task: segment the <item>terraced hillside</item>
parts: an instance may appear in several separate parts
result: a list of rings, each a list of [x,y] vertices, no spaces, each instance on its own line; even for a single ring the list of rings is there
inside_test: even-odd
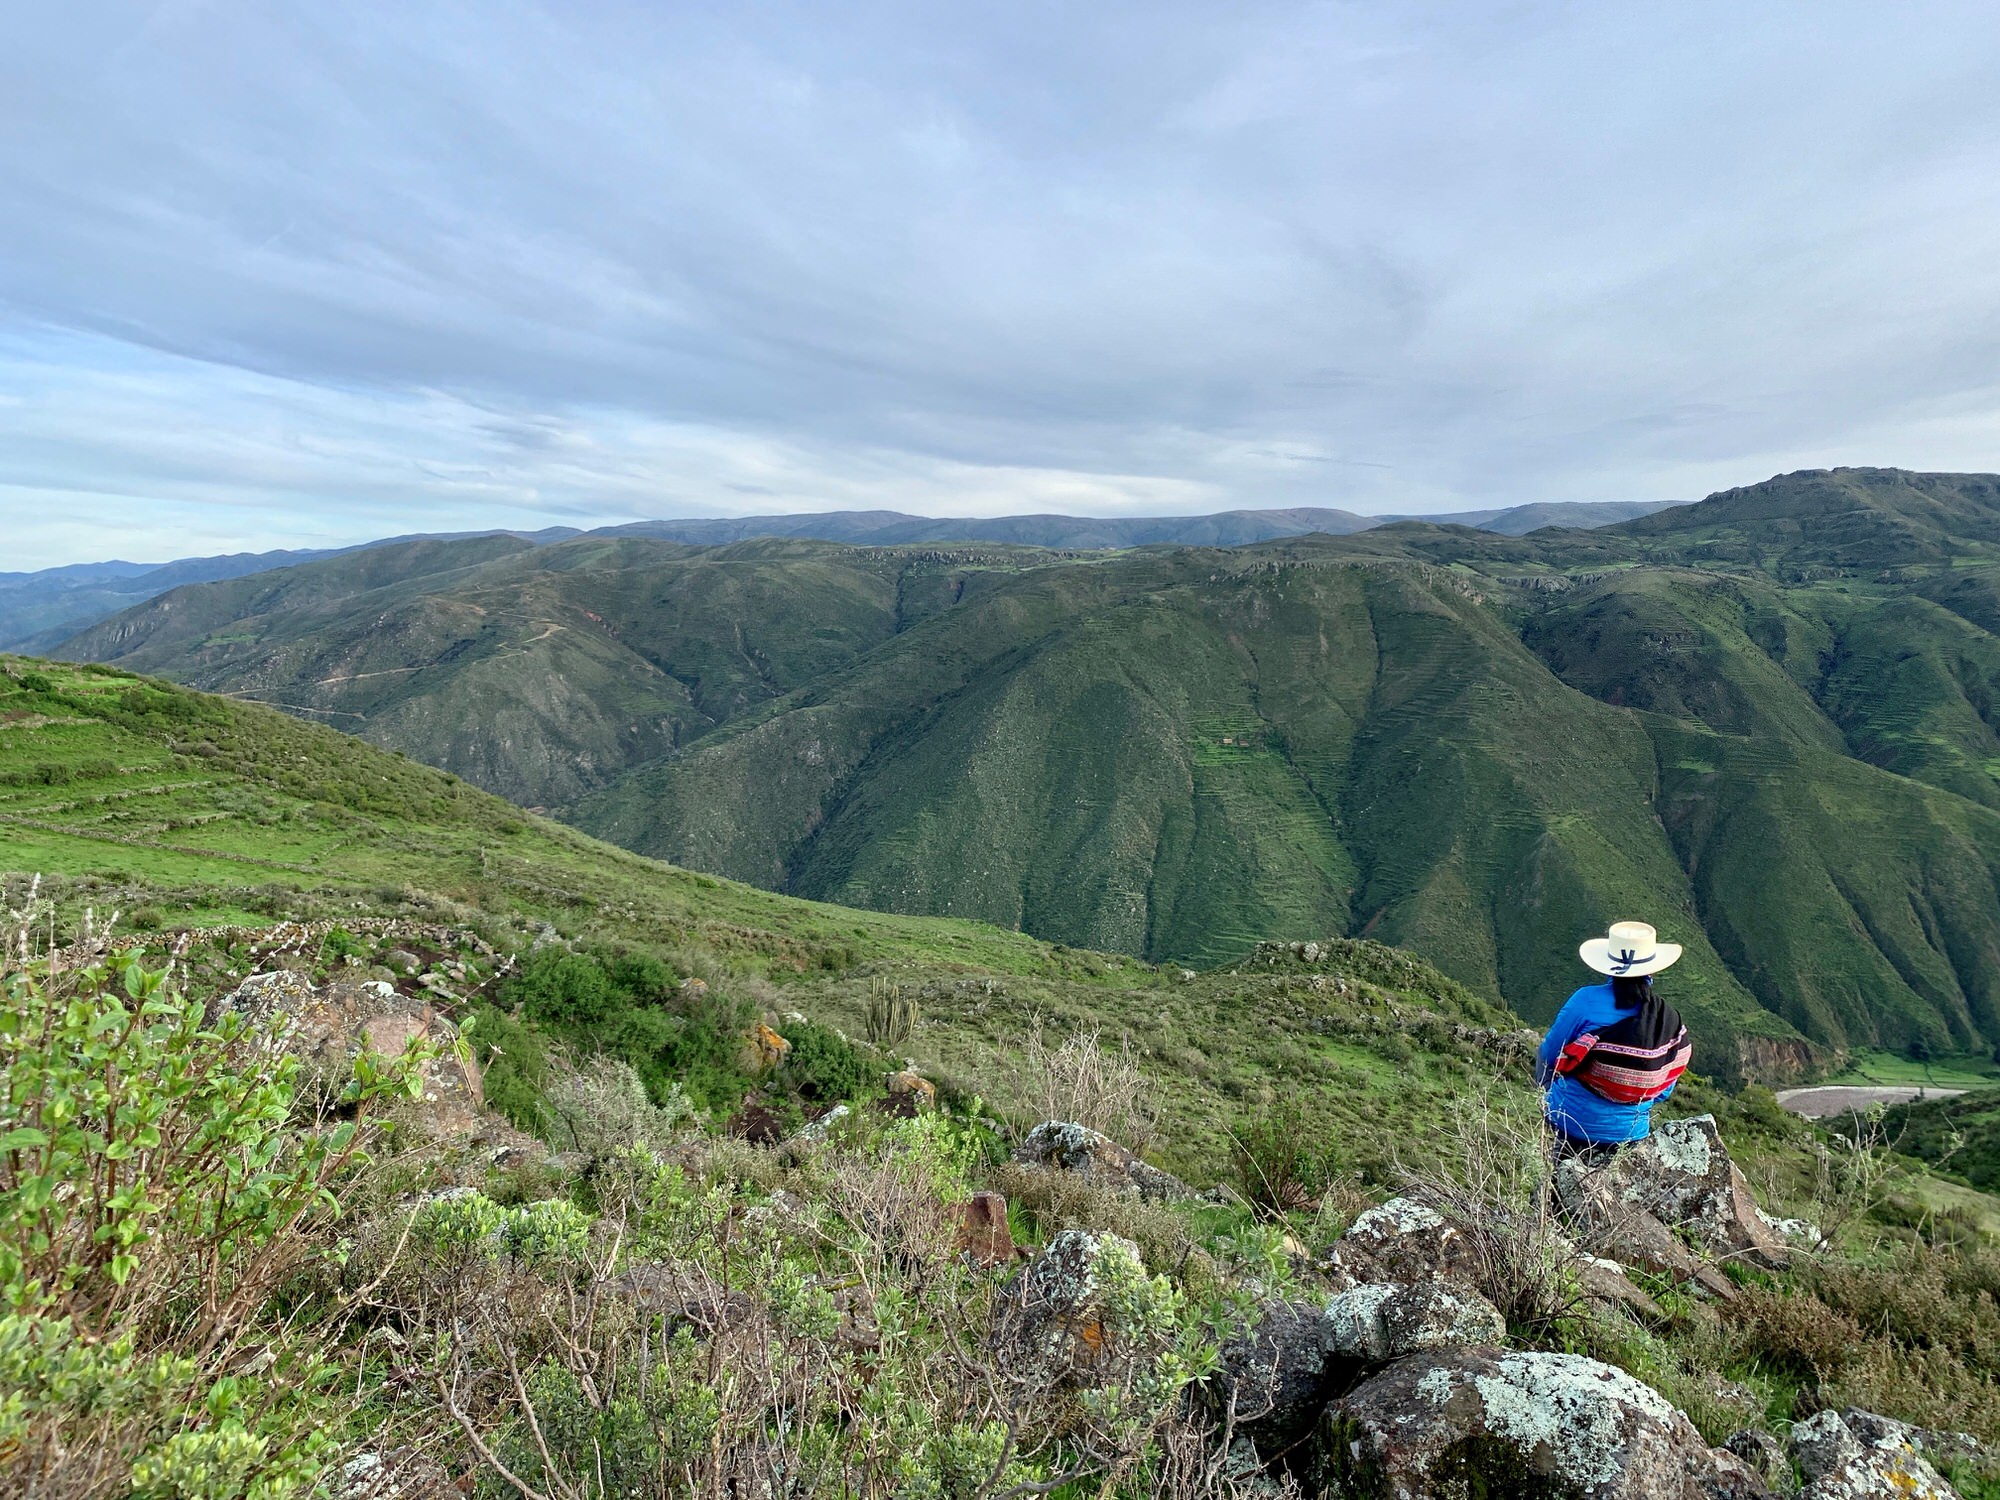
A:
[[[1784,477],[1615,527],[1514,536],[1412,523],[1242,547],[1060,555],[1017,548],[877,549],[772,541],[706,549],[631,537],[521,551],[412,553],[373,564],[402,573],[361,579],[331,563],[165,596],[72,642],[69,654],[109,658],[325,717],[646,853],[788,893],[886,910],[973,918],[1068,943],[1205,966],[1243,955],[1257,939],[1365,935],[1414,948],[1465,985],[1537,1019],[1575,983],[1574,940],[1613,916],[1644,911],[1691,947],[1675,993],[1710,1035],[1734,1040],[1726,1068],[1779,1078],[1810,1063],[1803,1043],[1984,1050],[2000,1039],[2000,573],[2000,490],[1991,478],[1845,469]]]

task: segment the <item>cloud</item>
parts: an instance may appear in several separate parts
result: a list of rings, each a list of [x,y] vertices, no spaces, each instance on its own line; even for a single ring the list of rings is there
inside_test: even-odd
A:
[[[71,3],[17,19],[0,71],[0,506],[15,567],[100,554],[94,531],[48,520],[48,495],[90,496],[91,515],[186,552],[196,537],[275,546],[409,529],[860,504],[946,512],[1321,504],[1412,512],[1548,499],[1684,498],[1786,467],[1846,462],[1993,467],[2000,311],[2000,100],[1984,83],[2000,53],[2000,11],[1948,3],[1897,29],[1861,3],[1623,7],[1318,4],[662,7],[630,3]]]

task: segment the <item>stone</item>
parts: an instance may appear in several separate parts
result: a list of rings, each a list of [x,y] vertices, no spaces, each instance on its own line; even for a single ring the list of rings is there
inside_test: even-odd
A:
[[[1708,1446],[1689,1420],[1655,1391],[1623,1372],[1583,1356],[1485,1347],[1421,1352],[1398,1360],[1333,1403],[1322,1419],[1313,1461],[1318,1492],[1380,1500],[1733,1500],[1760,1500],[1772,1492],[1738,1457]]]
[[[936,1086],[910,1069],[889,1074],[885,1080],[885,1091],[891,1096],[913,1096],[925,1109],[936,1104]]]
[[[1287,1449],[1308,1432],[1324,1406],[1331,1389],[1323,1332],[1324,1310],[1315,1303],[1289,1300],[1262,1304],[1250,1329],[1222,1346],[1219,1368],[1206,1393],[1218,1419],[1228,1414],[1234,1430],[1268,1453]]]
[[[1766,1220],[1722,1142],[1713,1115],[1656,1123],[1650,1136],[1620,1153],[1603,1170],[1612,1177],[1623,1200],[1643,1208],[1669,1227],[1684,1232],[1712,1255],[1742,1259],[1769,1271],[1787,1268],[1792,1254],[1783,1236]]]
[[[753,1074],[766,1074],[781,1066],[791,1050],[790,1042],[767,1024],[759,1022],[751,1030],[746,1039],[745,1059],[747,1071]]]
[[[1506,1321],[1496,1307],[1473,1291],[1434,1281],[1413,1286],[1385,1283],[1360,1285],[1337,1294],[1324,1308],[1320,1323],[1322,1346],[1328,1355],[1351,1361],[1380,1362],[1426,1349],[1498,1343],[1506,1337]]]
[[[1410,1284],[1442,1279],[1468,1280],[1473,1270],[1471,1248],[1461,1231],[1438,1211],[1414,1198],[1399,1197],[1361,1213],[1333,1248],[1326,1269],[1360,1282],[1394,1282]]]
[[[1574,1262],[1579,1288],[1587,1298],[1602,1305],[1621,1307],[1648,1322],[1659,1323],[1667,1321],[1667,1314],[1655,1299],[1632,1281],[1619,1263],[1605,1258],[1580,1254]]]
[[[994,1342],[1022,1366],[1053,1385],[1088,1379],[1109,1364],[1112,1354],[1103,1298],[1105,1284],[1099,1260],[1109,1250],[1137,1264],[1138,1247],[1121,1236],[1071,1229],[1057,1233],[1002,1292],[995,1305]]]
[[[1050,1120],[1033,1128],[1015,1153],[1016,1162],[1077,1174],[1095,1185],[1135,1192],[1147,1200],[1178,1200],[1194,1197],[1193,1191],[1180,1179],[1141,1160],[1137,1154],[1100,1132],[1076,1123]]]
[[[1697,1257],[1666,1223],[1641,1202],[1625,1194],[1625,1181],[1614,1170],[1614,1164],[1591,1166],[1577,1157],[1557,1162],[1551,1178],[1566,1226],[1586,1251],[1702,1288],[1720,1301],[1734,1300],[1735,1288],[1719,1270]]]
[[[1739,1458],[1763,1480],[1774,1487],[1790,1485],[1793,1475],[1783,1445],[1771,1433],[1758,1429],[1745,1429],[1730,1436],[1722,1446]]]
[[[288,1051],[298,1056],[328,1095],[337,1096],[351,1077],[355,1058],[365,1049],[385,1058],[398,1058],[416,1041],[435,1043],[439,1050],[421,1069],[423,1122],[440,1138],[479,1138],[526,1146],[532,1145],[486,1112],[480,1071],[475,1061],[457,1056],[458,1028],[427,999],[408,997],[378,983],[338,980],[319,986],[293,970],[251,975],[219,1002],[221,1010],[237,1012],[264,1029]]]
[[[1016,1250],[1011,1231],[1006,1200],[1003,1195],[992,1191],[980,1191],[959,1208],[960,1227],[956,1247],[975,1263],[989,1268],[1005,1264],[1014,1259]]]
[[[407,1448],[385,1451],[364,1451],[343,1462],[331,1482],[333,1500],[448,1500],[459,1500],[460,1493],[447,1470],[435,1459],[416,1450]]]
[[[695,977],[689,977],[679,982],[678,991],[683,998],[690,1000],[699,1000],[705,998],[710,990],[705,980]]]
[[[398,948],[390,951],[384,958],[385,966],[400,975],[409,975],[418,972],[422,967],[422,960],[415,954],[406,949]]]
[[[1827,1410],[1793,1426],[1787,1442],[1803,1481],[1797,1500],[1889,1500],[1956,1500],[1956,1492],[1925,1460],[1908,1425],[1870,1413]]]

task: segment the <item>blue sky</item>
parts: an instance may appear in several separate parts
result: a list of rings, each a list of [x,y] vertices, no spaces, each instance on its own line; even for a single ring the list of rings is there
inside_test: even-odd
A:
[[[394,532],[828,508],[1145,513],[1321,503],[1364,511],[1448,510],[1547,499],[1686,498],[1790,468],[1850,463],[2000,469],[2000,6],[1968,5],[1200,4],[666,6],[655,4],[67,0],[12,8],[0,59],[0,568],[351,541]]]

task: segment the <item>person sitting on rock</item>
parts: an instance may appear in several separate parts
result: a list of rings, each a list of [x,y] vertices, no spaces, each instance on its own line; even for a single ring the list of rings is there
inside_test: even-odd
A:
[[[1545,1116],[1562,1154],[1602,1160],[1623,1145],[1649,1136],[1651,1108],[1671,1093],[1691,1058],[1691,1045],[1680,1014],[1654,992],[1651,977],[1676,962],[1683,952],[1681,945],[1659,941],[1654,927],[1640,922],[1613,922],[1606,937],[1586,940],[1578,951],[1585,965],[1608,977],[1608,982],[1579,988],[1564,1004],[1539,1047],[1535,1080],[1546,1091]]]

